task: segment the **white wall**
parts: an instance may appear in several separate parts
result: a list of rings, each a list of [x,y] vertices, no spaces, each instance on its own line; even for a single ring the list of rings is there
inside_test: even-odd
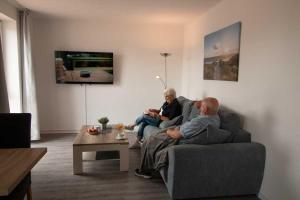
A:
[[[104,116],[108,116],[112,123],[121,122],[126,124],[133,121],[137,115],[149,107],[160,107],[163,101],[163,88],[160,82],[155,77],[157,74],[162,76],[164,72],[164,58],[160,56],[160,52],[169,52],[173,54],[168,59],[168,79],[169,85],[175,88],[180,94],[181,84],[182,52],[183,36],[183,27],[171,25],[145,24],[126,24],[104,21],[91,21],[71,20],[49,19],[35,18],[33,22],[33,47],[34,63],[36,70],[37,93],[40,121],[40,125],[42,132],[66,132],[79,129],[81,125],[85,123],[84,100],[84,86],[78,85],[64,85],[55,83],[54,56],[54,50],[68,50],[114,52],[114,79],[115,81],[113,85],[87,85],[87,98],[88,124],[96,124],[99,117]]]
[[[191,98],[200,98],[204,96],[215,96],[226,106],[235,110],[245,117],[245,128],[252,133],[253,140],[265,144],[267,149],[267,159],[264,179],[261,192],[264,199],[273,200],[293,200],[300,199],[300,165],[299,108],[300,96],[299,92],[300,58],[299,54],[300,50],[300,23],[299,0],[268,0],[264,1],[256,0],[224,0],[198,19],[185,26],[184,43],[182,93]],[[203,81],[203,39],[205,35],[237,22],[242,21],[241,46],[240,55],[239,82],[213,81]]]

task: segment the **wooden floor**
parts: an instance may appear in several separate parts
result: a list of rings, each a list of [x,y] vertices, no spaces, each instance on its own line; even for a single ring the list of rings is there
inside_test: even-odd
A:
[[[72,144],[76,134],[50,134],[48,135],[42,135],[42,140],[38,142],[33,142],[31,147],[48,147],[48,152],[32,171],[32,185],[33,199],[38,200],[126,200],[170,200],[167,190],[162,180],[158,178],[154,179],[144,179],[134,176],[133,170],[139,166],[139,150],[130,150],[130,167],[129,172],[119,172],[119,160],[108,160],[86,161],[83,164],[84,174],[79,176],[72,173],[73,168],[72,163]],[[260,200],[255,197],[239,197],[231,198],[218,198],[218,200]]]

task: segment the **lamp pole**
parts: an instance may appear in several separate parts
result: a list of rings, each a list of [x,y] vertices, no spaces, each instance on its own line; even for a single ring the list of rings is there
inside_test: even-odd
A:
[[[166,90],[167,86],[167,57],[171,55],[170,53],[161,53],[159,54],[165,58],[165,79],[164,83],[166,83],[164,85]]]

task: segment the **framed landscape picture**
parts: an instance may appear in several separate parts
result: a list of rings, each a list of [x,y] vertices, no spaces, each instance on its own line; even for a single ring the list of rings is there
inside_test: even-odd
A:
[[[212,33],[205,36],[204,41],[204,80],[217,80],[234,81],[238,81],[239,61],[240,46],[241,26],[241,22],[239,22]]]

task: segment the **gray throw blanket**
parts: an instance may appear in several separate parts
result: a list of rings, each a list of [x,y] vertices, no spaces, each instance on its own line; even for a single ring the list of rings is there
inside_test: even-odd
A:
[[[215,144],[226,143],[232,141],[232,134],[228,131],[220,129],[210,125],[209,124],[206,128],[200,129],[198,133],[193,135],[191,138],[178,140],[170,137],[166,135],[167,129],[164,129],[159,132],[152,134],[143,144],[141,151],[141,164],[140,169],[146,172],[150,171],[155,170],[159,171],[162,167],[168,166],[168,150],[171,146],[179,144],[198,144],[202,145]]]
[[[163,167],[168,165],[168,147],[178,144],[178,140],[170,137],[166,135],[166,129],[151,135],[143,144],[141,151],[141,164],[140,169],[146,172],[149,172],[153,170],[159,170]]]

